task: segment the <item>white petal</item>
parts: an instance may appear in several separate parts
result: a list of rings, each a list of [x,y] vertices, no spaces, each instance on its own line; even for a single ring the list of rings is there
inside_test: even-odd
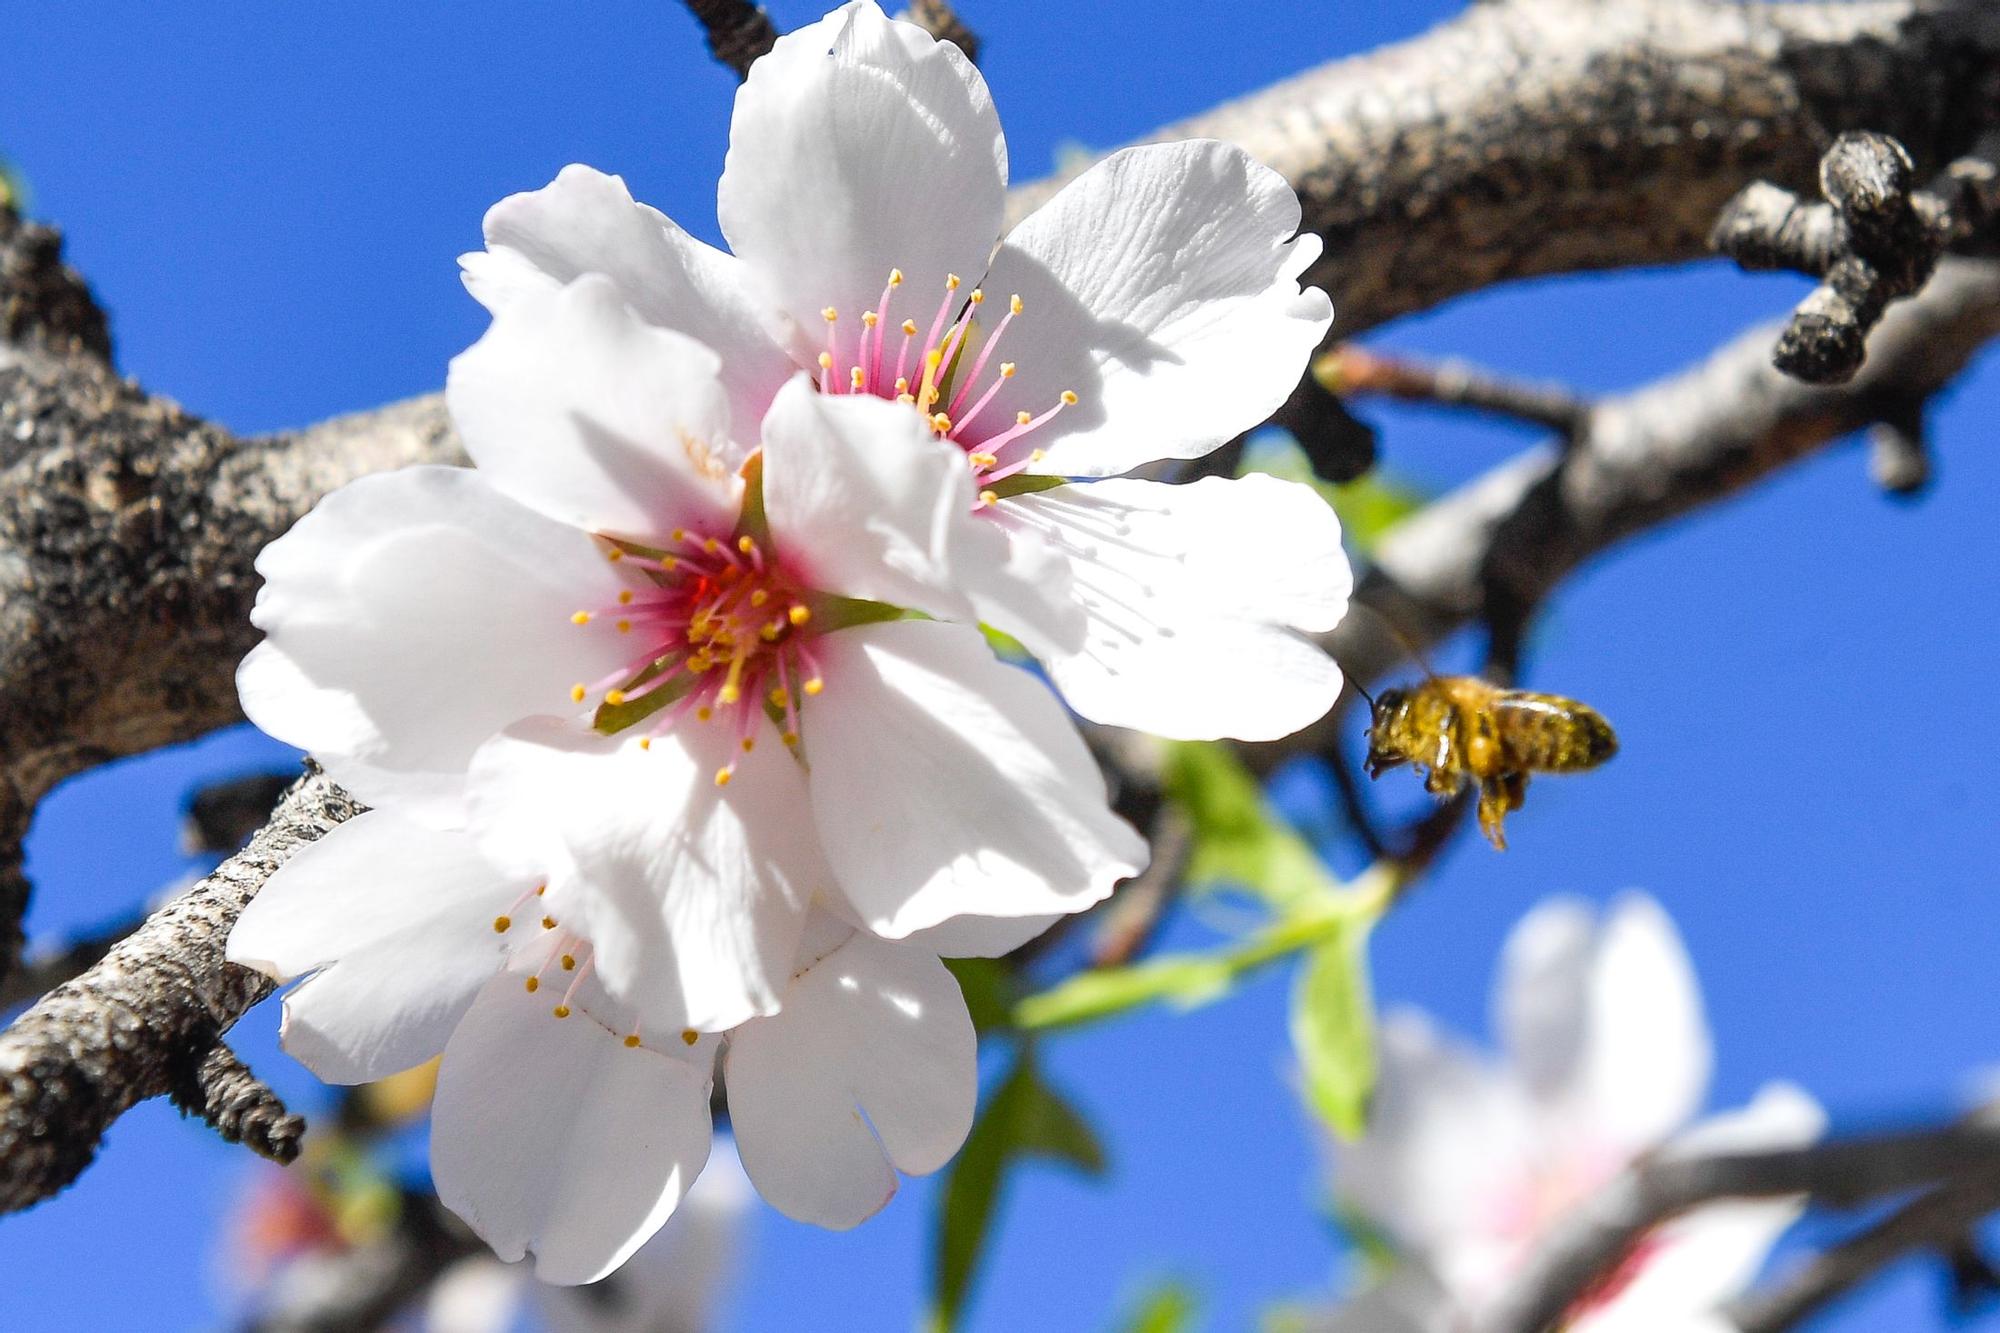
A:
[[[360,479],[328,496],[256,560],[265,581],[251,619],[268,636],[238,670],[239,693],[250,720],[275,737],[313,752],[339,781],[366,803],[414,803],[422,817],[449,820],[466,763],[479,743],[518,717],[573,709],[568,693],[574,683],[603,676],[630,655],[608,621],[580,627],[570,623],[576,610],[612,606],[626,579],[585,533],[549,520],[496,492],[479,474],[463,468],[417,467]]]
[[[1494,1024],[1513,1067],[1537,1096],[1558,1097],[1571,1086],[1586,1044],[1592,967],[1596,952],[1596,915],[1590,903],[1571,897],[1553,897],[1537,905],[1512,929],[1502,950],[1499,979],[1493,996]]]
[[[349,1084],[377,1079],[421,1063],[438,1053],[473,997],[501,968],[506,938],[494,930],[495,919],[533,882],[510,878],[484,862],[464,835],[434,831],[384,811],[361,814],[291,855],[247,906],[227,940],[227,959],[283,981],[315,973],[284,998],[284,1047],[327,1082]]]
[[[963,1142],[972,1122],[976,1089],[974,1030],[955,981],[935,957],[919,949],[858,934],[795,981],[779,1014],[747,1024],[729,1039],[725,1079],[732,1123],[745,1169],[765,1199],[788,1216],[839,1230],[852,1227],[880,1209],[896,1191],[896,1170],[923,1175],[941,1167]]]
[[[1712,1068],[1712,1049],[1697,982],[1677,930],[1655,900],[1633,893],[1614,906],[1600,933],[1590,978],[1588,1039],[1571,1093],[1580,1115],[1592,1125],[1594,1136],[1629,1155],[1648,1150],[1687,1123],[1703,1102]]]
[[[452,362],[446,388],[448,407],[467,451],[490,483],[522,503],[589,531],[664,544],[673,528],[684,526],[716,536],[732,529],[740,502],[742,450],[730,440],[730,417],[716,353],[683,335],[649,324],[626,304],[610,278],[589,273],[558,290],[523,294],[498,313],[486,335]]]
[[[910,317],[927,333],[952,273],[965,279],[953,302],[961,302],[984,270],[1002,222],[1006,173],[1005,144],[984,81],[958,50],[911,24],[887,20],[872,0],[859,0],[786,37],[755,63],[737,98],[718,203],[720,225],[733,251],[747,263],[767,300],[783,314],[783,338],[801,365],[811,365],[829,337],[821,310],[836,309],[837,374],[855,362],[863,312],[877,307],[893,268],[905,277],[889,308],[885,332]]]
[[[1000,957],[1038,937],[1060,919],[1062,915],[1041,915],[1021,917],[996,917],[969,915],[954,917],[935,926],[913,932],[904,939],[906,943],[943,957]]]
[[[687,722],[642,750],[635,733],[605,738],[578,724],[542,719],[515,726],[478,753],[469,783],[475,835],[502,862],[548,873],[550,911],[595,945],[596,972],[612,995],[638,1008],[648,1029],[718,1031],[776,1008],[796,951],[808,900],[827,875],[811,835],[804,778],[769,723],[761,721],[754,751],[744,754],[725,725]],[[718,788],[715,774],[734,761],[733,781]]]
[[[1461,1317],[1435,1280],[1415,1262],[1401,1262],[1382,1278],[1332,1311],[1329,1316],[1310,1325],[1314,1333],[1440,1333],[1453,1328]]]
[[[774,541],[788,566],[796,566],[814,587],[852,597],[879,601],[956,619],[972,619],[971,606],[957,586],[957,574],[974,563],[1004,559],[1004,538],[974,514],[975,494],[963,451],[935,437],[906,406],[871,397],[822,395],[803,374],[782,390],[763,424],[765,505]]]
[[[814,815],[826,853],[849,904],[874,931],[894,939],[962,915],[1021,917],[1075,912],[1101,899],[1145,862],[1144,842],[1106,805],[1102,776],[1054,697],[1027,673],[998,661],[975,630],[939,622],[900,621],[842,630],[815,643],[827,686],[802,714]]]
[[[497,314],[524,297],[550,292],[589,272],[607,275],[633,310],[648,323],[688,335],[720,356],[719,373],[738,422],[756,422],[796,367],[765,331],[764,320],[744,286],[743,265],[732,256],[696,240],[657,210],[633,200],[623,179],[582,165],[569,165],[544,189],[510,196],[489,209],[483,224],[487,250],[460,257],[466,284],[475,297]]]
[[[482,991],[446,1049],[439,1075],[432,1121],[432,1171],[439,1197],[506,1261],[534,1252],[539,1279],[565,1285],[594,1281],[616,1268],[663,1224],[705,1162],[710,1144],[709,1081],[705,1068],[647,1045],[634,1049],[583,1013],[556,1020],[545,1002],[506,974]]]
[[[1329,630],[1345,614],[1352,578],[1332,509],[1308,486],[1255,475],[1238,479],[1206,478],[1184,486],[1129,479],[1063,486],[1013,497],[997,507],[1001,520],[1038,537],[1067,559],[1072,597],[1084,614],[1080,625],[1011,622],[1004,609],[981,600],[995,624],[1014,633],[1041,659],[1071,707],[1093,720],[1175,738],[1269,740],[1287,735],[1324,715],[1339,695],[1343,678],[1335,661],[1296,632]]]
[[[1658,1229],[1644,1264],[1616,1297],[1575,1326],[1592,1333],[1674,1327],[1665,1321],[1674,1316],[1694,1320],[1747,1289],[1762,1267],[1772,1247],[1803,1211],[1803,1200],[1716,1204],[1693,1211]],[[1808,1144],[1824,1132],[1825,1115],[1809,1095],[1791,1085],[1773,1084],[1763,1089],[1746,1109],[1708,1119],[1674,1141],[1668,1154],[1735,1149],[1750,1151]]]
[[[1380,1032],[1378,1082],[1364,1138],[1338,1150],[1337,1186],[1342,1199],[1433,1266],[1454,1292],[1484,1285],[1511,1260],[1507,1238],[1497,1230],[1508,1201],[1519,1193],[1528,1175],[1529,1113],[1519,1089],[1471,1052],[1439,1035],[1422,1015],[1405,1010],[1388,1016]]]
[[[1092,167],[1011,232],[995,256],[984,286],[997,297],[1019,293],[1026,307],[1005,338],[1018,370],[975,426],[982,431],[1005,427],[1020,409],[1040,414],[1071,390],[1081,399],[1028,437],[1047,454],[1036,470],[1067,476],[1112,476],[1154,459],[1196,457],[1263,421],[1292,392],[1332,318],[1330,301],[1318,288],[1299,289],[1297,278],[1321,251],[1316,236],[1295,237],[1300,221],[1298,200],[1287,182],[1234,147],[1206,140],[1127,148]]]

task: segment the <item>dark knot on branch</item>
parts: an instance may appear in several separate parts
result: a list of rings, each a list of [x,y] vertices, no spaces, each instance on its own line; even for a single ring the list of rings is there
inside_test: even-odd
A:
[[[1795,310],[1774,351],[1773,362],[1781,371],[1810,384],[1842,384],[1852,379],[1866,359],[1866,339],[1890,303],[1921,291],[1947,249],[1959,248],[1982,231],[2000,199],[1993,164],[1982,157],[1961,158],[1926,189],[1916,188],[1914,163],[1900,142],[1881,133],[1857,132],[1842,134],[1821,158],[1821,203],[1810,203],[1766,181],[1747,186],[1724,209],[1711,234],[1710,245],[1748,269],[1792,269],[1820,278],[1820,284]]]

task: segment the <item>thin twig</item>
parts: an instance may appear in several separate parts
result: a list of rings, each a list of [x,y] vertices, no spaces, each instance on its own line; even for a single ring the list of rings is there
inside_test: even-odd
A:
[[[774,46],[778,34],[765,10],[750,0],[684,0],[685,5],[703,27],[711,53],[722,63],[735,71],[740,79],[747,79],[751,65]]]
[[[1344,342],[1325,354],[1314,364],[1314,377],[1331,392],[1351,396],[1376,395],[1404,401],[1460,408],[1528,423],[1566,436],[1574,434],[1589,417],[1590,402],[1560,385],[1518,381],[1455,359],[1433,362],[1382,353]]]

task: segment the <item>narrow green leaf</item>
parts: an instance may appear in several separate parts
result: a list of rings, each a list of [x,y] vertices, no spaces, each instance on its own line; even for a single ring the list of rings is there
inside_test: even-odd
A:
[[[1375,1027],[1366,949],[1374,918],[1364,913],[1345,918],[1334,935],[1312,949],[1298,975],[1291,1013],[1291,1036],[1303,1075],[1303,1090],[1310,1107],[1337,1137],[1350,1142],[1364,1132],[1368,1102],[1376,1076]]]
[[[1024,1046],[1014,1068],[988,1100],[951,1169],[945,1188],[934,1241],[934,1286],[929,1328],[942,1332],[956,1327],[977,1272],[1008,1171],[1021,1158],[1038,1158],[1065,1163],[1093,1176],[1103,1173],[1106,1163],[1101,1143],[1079,1112],[1041,1080],[1029,1047]]]
[[[1169,747],[1164,777],[1166,794],[1186,812],[1192,826],[1193,844],[1186,871],[1190,884],[1234,883],[1282,908],[1322,897],[1339,886],[1303,837],[1271,812],[1256,781],[1228,747],[1212,743],[1183,742]]]
[[[1153,1285],[1141,1294],[1131,1313],[1119,1326],[1122,1333],[1189,1333],[1194,1327],[1201,1305],[1200,1296],[1190,1284],[1180,1278],[1168,1278]]]

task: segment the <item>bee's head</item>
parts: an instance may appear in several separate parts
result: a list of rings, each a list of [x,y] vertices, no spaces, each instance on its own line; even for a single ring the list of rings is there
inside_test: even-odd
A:
[[[1372,728],[1381,728],[1400,713],[1406,703],[1407,691],[1398,687],[1391,687],[1381,691],[1372,700],[1371,720]]]

